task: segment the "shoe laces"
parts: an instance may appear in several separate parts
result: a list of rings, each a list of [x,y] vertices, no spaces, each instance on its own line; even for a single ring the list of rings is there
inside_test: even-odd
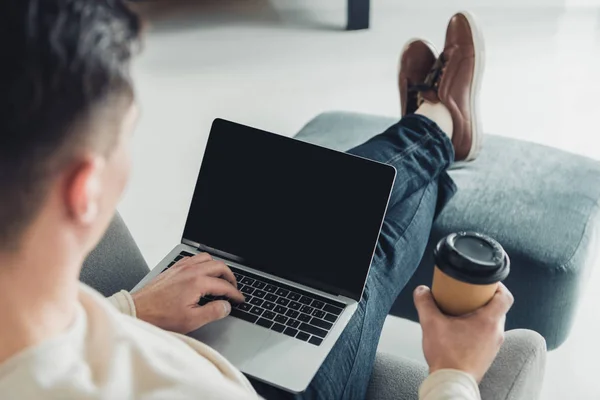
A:
[[[408,88],[409,92],[418,92],[417,96],[417,103],[419,106],[425,101],[421,93],[433,90],[436,94],[438,91],[440,82],[446,68],[447,62],[444,57],[444,53],[442,52],[434,64],[432,68],[426,77],[423,83],[413,84]]]

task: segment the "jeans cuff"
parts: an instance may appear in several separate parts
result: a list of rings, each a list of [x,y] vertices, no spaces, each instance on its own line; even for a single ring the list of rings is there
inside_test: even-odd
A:
[[[445,151],[446,158],[449,168],[454,163],[455,155],[454,148],[451,140],[445,132],[441,130],[438,124],[432,120],[420,114],[411,114],[404,117],[400,122],[403,123],[410,127],[412,125],[425,125],[427,133],[441,144]]]
[[[441,145],[444,150],[443,154],[448,168],[454,163],[455,154],[453,145],[449,137],[434,121],[422,115],[416,114],[412,114],[403,118],[402,122],[408,126],[415,125],[425,125],[429,135]],[[455,183],[448,173],[445,171],[439,175],[438,182],[438,197],[434,219],[438,216],[448,203],[457,191],[457,187]]]

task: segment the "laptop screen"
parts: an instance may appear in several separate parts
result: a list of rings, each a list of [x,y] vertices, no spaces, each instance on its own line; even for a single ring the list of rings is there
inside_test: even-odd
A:
[[[331,293],[360,300],[373,255],[395,176],[395,170],[390,166],[223,120],[217,119],[213,123],[195,190],[183,238],[234,256],[236,260],[250,267]]]

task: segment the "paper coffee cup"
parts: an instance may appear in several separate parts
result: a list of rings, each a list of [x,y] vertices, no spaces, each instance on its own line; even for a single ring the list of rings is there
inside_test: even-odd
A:
[[[506,278],[510,271],[510,259],[500,244],[492,238],[482,234],[471,232],[461,232],[449,235],[439,242],[434,252],[436,266],[434,270],[432,289],[433,296],[439,308],[448,315],[458,316],[470,313],[485,305],[490,301],[497,289],[498,283]]]

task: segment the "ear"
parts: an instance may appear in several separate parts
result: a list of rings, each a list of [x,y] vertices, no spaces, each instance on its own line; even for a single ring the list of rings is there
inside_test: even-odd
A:
[[[67,182],[65,194],[65,203],[69,216],[73,219],[75,223],[85,226],[89,226],[95,221],[99,214],[101,189],[102,181],[101,177],[105,167],[105,162],[103,158],[90,155],[80,160],[75,166],[69,180]]]

